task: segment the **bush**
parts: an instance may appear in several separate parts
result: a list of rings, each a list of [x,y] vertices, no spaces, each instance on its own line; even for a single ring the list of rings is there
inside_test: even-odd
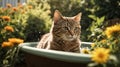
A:
[[[97,36],[98,38],[100,33],[101,35],[100,31],[101,33],[103,29],[104,30],[106,27],[117,24],[118,23],[120,23],[119,20],[120,20],[120,16],[119,12],[120,8],[119,5],[120,1],[118,0],[88,0],[90,1],[86,0],[85,0],[84,5],[87,4],[86,6],[88,6],[84,9],[89,12],[90,12],[89,15],[86,16],[90,17],[87,19],[90,19],[89,24],[89,28],[86,30],[90,33],[86,35],[88,36],[86,39],[89,41],[94,41],[96,38]],[[103,17],[105,18],[101,21],[100,22],[100,18],[102,18]],[[91,37],[92,34],[93,38],[91,39],[92,38],[88,38]],[[99,23],[101,24],[98,24]]]
[[[38,41],[39,35],[40,34],[36,35],[36,33],[42,32],[40,33],[44,33],[48,32],[52,22],[51,23],[51,19],[49,15],[50,13],[49,9],[50,9],[49,5],[48,4],[44,2],[39,3],[37,2],[39,1],[35,0],[33,1],[27,2],[29,3],[25,5],[18,4],[18,6],[14,7],[10,4],[7,4],[5,8],[0,7],[0,55],[1,59],[0,62],[0,66],[4,67],[9,66],[13,66],[16,60],[16,57],[19,51],[18,47],[19,43],[23,43],[23,39],[25,42],[32,41]],[[32,2],[32,4],[30,3]],[[31,36],[32,35],[34,36]]]
[[[21,12],[25,9],[21,9],[18,5],[18,7],[11,7],[13,6],[9,4],[8,3],[6,8],[0,8],[0,12],[1,10],[0,15],[0,37],[1,35],[0,39],[0,43],[2,43],[2,42],[7,40],[7,39],[12,37],[23,38],[24,40],[24,33],[23,32],[26,26],[26,21],[25,20],[27,19],[26,14],[24,14]]]
[[[109,66],[112,65],[112,66],[119,67],[120,63],[119,64],[120,59],[119,55],[120,57],[120,50],[119,52],[120,48],[120,24],[117,24],[106,28],[102,33],[101,36],[104,38],[100,39],[97,39],[92,45],[91,51],[92,50],[93,51],[97,51],[97,52],[92,52],[96,55],[93,56],[95,60],[94,59],[95,62],[99,62],[99,60],[97,59],[95,59],[95,57],[99,58],[101,57],[97,57],[101,54],[98,55],[97,56],[98,50],[96,50],[100,48],[104,49],[108,49],[106,50],[105,50],[101,53],[105,53],[105,51],[109,50],[109,55],[108,60],[105,61],[107,62],[101,61],[104,63],[100,63],[100,65],[103,65],[107,67],[109,64]],[[96,64],[92,64],[93,66],[96,65]],[[105,59],[103,56],[104,60],[105,60]],[[97,64],[98,66],[99,63]],[[113,56],[110,56],[111,55]]]
[[[10,66],[14,65],[15,57],[15,56],[18,51],[17,49],[18,49],[17,45],[24,42],[22,41],[24,40],[21,40],[25,38],[24,33],[25,28],[27,23],[26,24],[27,17],[25,12],[24,14],[24,10],[27,8],[25,8],[21,5],[20,4],[16,7],[12,7],[12,6],[11,4],[7,4],[5,8],[0,7],[0,12],[1,10],[0,15],[0,58],[1,56],[0,65],[3,66]]]
[[[27,4],[32,6],[32,9],[29,10],[27,16],[28,14],[27,22],[26,20],[27,24],[27,25],[24,32],[26,37],[26,40],[24,41],[38,41],[40,37],[40,35],[41,35],[48,32],[51,26],[52,21],[50,15],[48,14],[52,13],[50,11],[50,6],[47,2],[43,2],[38,0],[31,0],[28,2],[29,3]]]

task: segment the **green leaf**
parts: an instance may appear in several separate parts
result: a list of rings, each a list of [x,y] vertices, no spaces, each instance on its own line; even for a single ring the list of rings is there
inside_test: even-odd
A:
[[[96,20],[96,16],[94,15],[89,15],[87,16],[95,21]]]
[[[105,17],[104,16],[100,18],[97,17],[97,25],[100,26],[101,26],[104,21]]]
[[[118,63],[118,60],[116,56],[112,55],[110,55],[110,60],[111,60],[116,63]]]

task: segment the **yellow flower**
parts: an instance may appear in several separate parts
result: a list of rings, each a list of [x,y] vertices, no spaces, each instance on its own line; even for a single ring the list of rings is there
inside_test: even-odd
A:
[[[34,7],[31,5],[29,5],[28,8],[31,9]]]
[[[2,45],[2,47],[12,47],[13,45],[13,43],[9,42],[3,42]]]
[[[120,33],[120,24],[116,25],[110,27],[107,27],[105,31],[106,36],[109,38],[114,35],[118,36]]]
[[[10,11],[9,14],[13,14],[14,12],[15,11]]]
[[[13,6],[10,4],[6,4],[7,7],[10,8]]]
[[[18,8],[14,7],[11,9],[14,11],[18,11]]]
[[[95,47],[95,43],[92,43],[91,46],[93,49]]]
[[[20,3],[18,3],[18,8],[19,8],[23,9],[23,5]]]
[[[27,11],[24,10],[22,10],[21,13],[23,14]]]
[[[4,27],[4,29],[11,32],[15,32],[14,31],[13,27],[9,26]]]
[[[2,16],[2,19],[6,21],[10,21],[10,17],[8,16]]]
[[[110,55],[109,54],[110,50],[109,49],[101,48],[96,48],[92,53],[92,61],[95,61],[97,63],[101,63],[99,64],[106,63],[108,60]]]
[[[3,11],[1,12],[4,12],[8,9],[6,8],[2,8]]]
[[[19,44],[24,42],[24,40],[17,38],[9,38],[8,41],[14,44]]]
[[[84,48],[80,51],[84,54],[89,54],[90,52],[88,48]]]

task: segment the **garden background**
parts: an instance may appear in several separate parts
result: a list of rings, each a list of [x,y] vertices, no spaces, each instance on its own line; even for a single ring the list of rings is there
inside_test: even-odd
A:
[[[15,6],[9,3],[6,4],[5,7],[0,6],[0,66],[8,63],[9,65],[9,60],[11,59],[5,59],[6,53],[9,49],[8,46],[10,47],[12,45],[3,45],[4,42],[6,42],[10,41],[10,38],[19,39],[20,42],[16,43],[22,43],[24,39],[24,42],[37,42],[39,41],[41,36],[46,33],[50,31],[49,30],[51,26],[54,11],[57,9],[58,10],[65,16],[73,16],[80,12],[82,12],[82,16],[81,21],[80,23],[82,28],[81,31],[81,38],[80,36],[81,41],[90,42],[98,42],[105,39],[108,36],[105,36],[103,32],[105,31],[107,27],[113,26],[119,24],[120,24],[120,0],[27,0],[26,3],[20,3],[20,0],[18,0],[18,4]],[[20,53],[15,63],[18,64],[25,64],[24,59],[24,54]],[[117,49],[120,49],[120,38],[118,38],[118,42],[119,48]],[[112,53],[116,52],[120,52],[120,51],[117,50]],[[119,37],[120,35],[118,34],[117,36]],[[8,52],[7,56],[9,54]],[[112,42],[114,41],[113,39]],[[7,48],[5,47],[7,46]],[[111,49],[113,49],[112,47]],[[116,49],[115,47],[114,49]],[[3,0],[0,0],[1,1]]]

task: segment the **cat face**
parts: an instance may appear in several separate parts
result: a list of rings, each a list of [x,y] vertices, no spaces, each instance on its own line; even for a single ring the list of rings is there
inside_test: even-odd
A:
[[[71,41],[76,39],[80,37],[81,27],[80,25],[81,13],[80,13],[77,15],[73,17],[63,17],[60,12],[56,10],[54,14],[54,21],[52,29],[53,36],[56,36],[64,40]]]

